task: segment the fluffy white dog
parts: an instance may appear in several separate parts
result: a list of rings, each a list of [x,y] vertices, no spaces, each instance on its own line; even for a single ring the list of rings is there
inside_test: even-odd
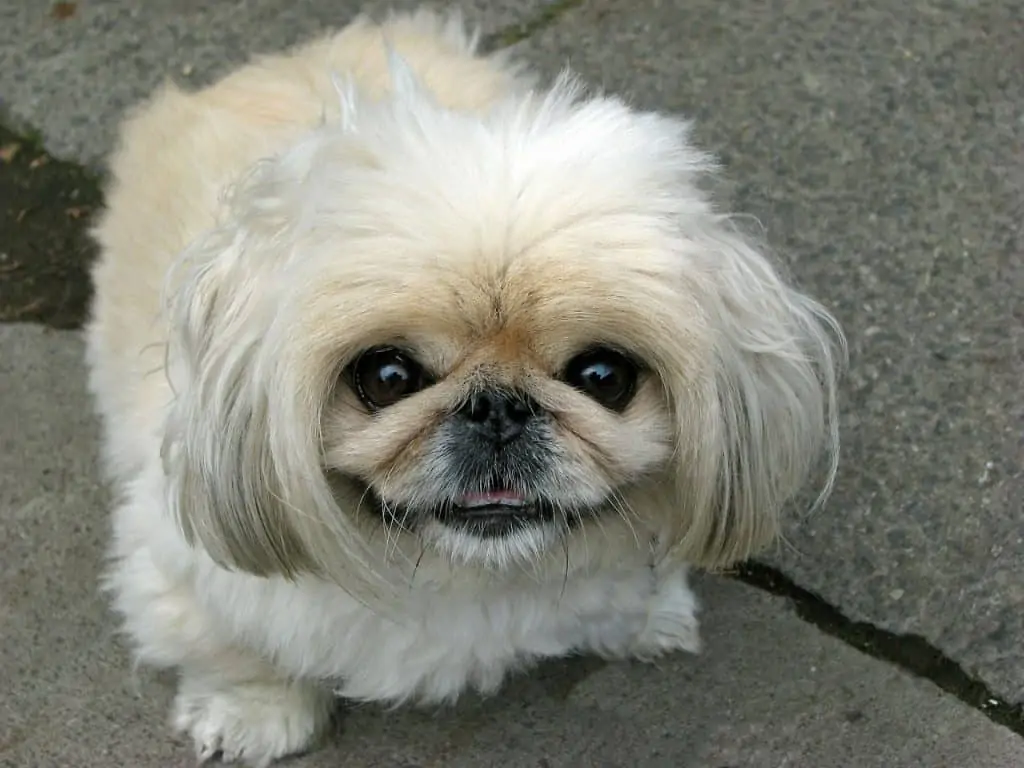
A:
[[[459,21],[422,12],[365,20],[286,54],[261,58],[194,94],[166,85],[127,119],[113,162],[107,209],[95,230],[101,249],[88,342],[91,384],[104,424],[105,462],[118,494],[108,583],[140,661],[181,672],[173,722],[193,737],[200,756],[259,765],[312,746],[328,721],[334,696],[389,702],[450,700],[466,689],[493,692],[510,670],[571,651],[640,658],[699,647],[695,600],[687,585],[687,565],[718,567],[748,556],[775,536],[780,507],[805,481],[818,456],[835,457],[835,369],[843,339],[820,305],[792,288],[697,187],[713,163],[689,143],[687,123],[583,92],[569,76],[542,90],[504,55],[482,56]]]

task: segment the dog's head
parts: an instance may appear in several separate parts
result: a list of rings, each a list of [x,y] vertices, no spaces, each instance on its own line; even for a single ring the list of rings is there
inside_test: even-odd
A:
[[[720,565],[745,557],[773,538],[780,506],[798,489],[823,447],[834,446],[834,351],[842,339],[825,310],[786,284],[757,249],[712,207],[696,185],[711,163],[690,145],[686,123],[602,97],[584,97],[568,78],[546,93],[516,95],[477,115],[445,110],[409,82],[383,101],[363,103],[349,92],[341,118],[260,167],[238,188],[223,224],[189,252],[172,297],[174,402],[169,415],[166,461],[183,530],[223,564],[260,574],[315,572],[351,586],[365,574],[384,572],[390,547],[434,552],[459,563],[498,569],[533,558],[605,521],[624,519],[640,547],[654,541],[699,565]]]

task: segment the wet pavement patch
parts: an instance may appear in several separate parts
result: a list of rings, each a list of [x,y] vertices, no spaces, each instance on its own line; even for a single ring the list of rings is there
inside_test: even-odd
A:
[[[33,322],[61,329],[78,329],[86,318],[91,291],[89,268],[95,254],[95,247],[88,234],[88,228],[101,203],[100,182],[95,175],[77,164],[57,160],[41,149],[38,141],[17,135],[0,125],[0,323]]]

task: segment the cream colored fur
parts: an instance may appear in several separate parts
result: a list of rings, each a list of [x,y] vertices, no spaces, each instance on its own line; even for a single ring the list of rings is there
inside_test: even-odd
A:
[[[779,509],[804,481],[823,448],[835,459],[834,353],[842,341],[828,313],[784,282],[757,249],[697,189],[714,164],[690,144],[685,121],[634,110],[615,98],[588,95],[569,77],[544,90],[503,55],[481,56],[459,22],[422,12],[356,23],[286,54],[261,58],[194,94],[167,84],[126,119],[114,158],[106,211],[95,230],[102,254],[94,272],[96,297],[87,334],[91,386],[103,420],[105,463],[117,493],[109,587],[140,661],[181,671],[174,723],[194,739],[198,755],[261,765],[313,745],[328,720],[333,695],[387,702],[450,700],[469,687],[494,692],[507,674],[538,659],[578,651],[645,658],[699,647],[695,600],[686,584],[687,565],[720,566],[746,557],[774,538]],[[497,540],[481,540],[434,523],[415,529],[387,524],[367,502],[365,484],[388,504],[416,506],[442,494],[436,425],[463,397],[484,383],[526,390],[552,417],[549,435],[558,457],[547,493],[559,503],[603,506],[606,511],[572,529],[555,522]],[[362,408],[340,374],[362,348],[396,337],[407,341],[440,376],[436,385],[374,415]],[[557,373],[574,351],[595,340],[627,348],[647,363],[634,401],[622,414],[611,413],[560,381]]]

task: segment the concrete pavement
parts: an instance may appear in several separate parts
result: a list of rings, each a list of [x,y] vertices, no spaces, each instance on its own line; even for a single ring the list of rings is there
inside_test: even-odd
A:
[[[371,706],[348,712],[326,749],[292,763],[297,768],[442,766],[446,768],[632,766],[707,768],[1005,768],[1024,764],[1024,740],[925,681],[864,655],[798,619],[791,604],[730,580],[705,578],[696,584],[703,601],[706,650],[700,657],[675,656],[656,665],[604,664],[587,658],[553,663],[513,681],[499,697],[486,701],[468,699],[450,710],[384,712]],[[104,490],[96,483],[95,428],[80,373],[82,348],[77,334],[32,326],[0,325],[0,390],[5,397],[3,447],[0,457],[0,539],[3,543],[3,653],[0,659],[0,765],[12,768],[149,768],[191,765],[191,746],[172,738],[165,726],[172,682],[147,673],[133,677],[125,650],[117,640],[95,587],[106,528]]]
[[[793,518],[787,532],[789,546],[769,558],[774,565],[852,617],[899,633],[923,636],[1012,701],[1024,701],[1024,222],[1024,6],[1016,2],[930,2],[898,5],[885,0],[831,5],[812,0],[724,2],[604,0],[587,4],[525,43],[526,55],[552,71],[568,58],[579,71],[646,106],[673,109],[695,117],[697,137],[725,158],[737,208],[757,217],[798,280],[835,310],[849,335],[852,365],[842,393],[844,456],[835,494],[826,510],[810,519]]]
[[[800,282],[836,310],[850,338],[851,367],[843,392],[843,462],[835,496],[823,513],[787,526],[788,547],[771,556],[771,563],[854,618],[903,634],[922,635],[1009,699],[1024,699],[1024,204],[1024,6],[1015,2],[930,2],[899,5],[882,0],[835,6],[811,0],[723,2],[609,0],[589,3],[525,43],[527,57],[555,70],[567,58],[584,74],[645,104],[694,116],[697,136],[725,158],[737,208],[756,216]]]
[[[899,659],[1017,730],[1016,734],[932,683],[863,654],[798,618],[790,602],[727,579],[702,580],[708,652],[697,658],[672,658],[656,668],[577,661],[555,664],[514,682],[500,698],[430,713],[352,711],[328,749],[295,763],[304,766],[571,766],[682,765],[702,768],[1024,766],[1024,727],[1012,707],[1024,701],[1024,418],[1022,337],[1024,171],[1024,9],[1012,0],[899,4],[870,0],[844,8],[803,0],[764,4],[751,0],[503,2],[464,5],[496,43],[517,42],[522,55],[551,75],[568,61],[587,78],[647,106],[681,111],[695,118],[698,138],[724,158],[735,207],[756,215],[797,279],[836,310],[851,337],[851,372],[844,386],[844,462],[835,497],[816,517],[792,516],[784,547],[765,562],[861,625],[921,637]],[[42,153],[28,142],[3,139],[0,150],[0,315],[0,389],[0,766],[157,766],[190,764],[190,753],[164,728],[170,682],[145,675],[135,681],[95,587],[105,531],[105,495],[94,474],[95,426],[84,390],[80,339],[73,329],[84,305],[82,226],[96,198],[88,173],[53,161],[32,167]],[[98,168],[120,111],[167,75],[200,82],[256,50],[271,50],[351,17],[358,5],[330,0],[108,0],[55,4],[0,0],[0,121],[32,135],[60,159]],[[960,682],[931,673],[938,667],[912,648],[928,648]],[[20,156],[6,159],[2,149],[18,143]]]

